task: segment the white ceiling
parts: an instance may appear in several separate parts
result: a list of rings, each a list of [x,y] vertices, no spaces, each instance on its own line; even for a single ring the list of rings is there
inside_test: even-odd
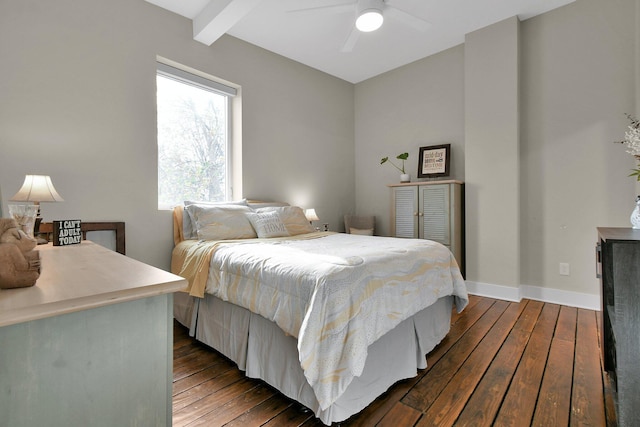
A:
[[[428,22],[428,28],[421,31],[410,26],[405,22],[386,12],[383,26],[373,33],[360,33],[350,53],[340,51],[352,30],[356,14],[357,2],[367,0],[145,0],[158,6],[191,19],[194,27],[194,39],[210,46],[225,33],[350,82],[356,83],[462,43],[466,34],[516,15],[523,20],[567,4],[576,0],[387,0],[387,4]],[[332,8],[322,7],[331,5],[351,5],[350,7]],[[295,11],[302,8],[317,8],[312,10]]]

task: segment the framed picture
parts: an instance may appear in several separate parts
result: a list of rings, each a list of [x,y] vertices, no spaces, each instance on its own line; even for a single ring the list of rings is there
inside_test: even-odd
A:
[[[81,221],[79,220],[58,220],[52,221],[53,225],[53,246],[61,246],[81,243],[82,238]]]
[[[451,144],[445,144],[436,146],[420,147],[419,152],[418,178],[423,178],[444,177],[449,176],[450,170],[450,150]]]

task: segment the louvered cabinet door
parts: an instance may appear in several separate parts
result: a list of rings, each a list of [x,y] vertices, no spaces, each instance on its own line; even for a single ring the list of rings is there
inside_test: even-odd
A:
[[[391,236],[395,237],[427,239],[441,243],[450,249],[457,261],[464,276],[464,189],[463,182],[457,181],[447,181],[445,182],[432,182],[388,185],[392,190],[391,221]]]
[[[450,201],[450,187],[447,183],[442,185],[436,185],[422,186],[418,187],[420,207],[419,216],[419,238],[436,241],[446,246],[451,246]]]
[[[408,187],[397,187],[393,189],[392,231],[392,236],[396,237],[411,238],[418,238],[418,194],[415,187],[412,186]]]

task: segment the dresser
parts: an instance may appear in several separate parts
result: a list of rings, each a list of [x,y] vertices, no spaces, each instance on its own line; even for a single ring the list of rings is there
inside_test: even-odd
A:
[[[395,237],[428,239],[441,243],[450,249],[457,261],[463,274],[465,265],[464,252],[464,183],[456,180],[444,180],[440,181],[419,182],[388,185],[391,189],[391,236]]]
[[[0,290],[0,421],[0,425],[8,427],[57,426],[171,426],[173,306],[173,293],[186,287],[186,279],[142,263],[88,241],[70,246],[39,245],[42,273],[34,287]]]
[[[604,369],[609,372],[614,384],[618,426],[640,426],[640,245],[640,231],[629,228],[598,228],[597,261],[597,271],[601,286],[601,347],[603,354]]]

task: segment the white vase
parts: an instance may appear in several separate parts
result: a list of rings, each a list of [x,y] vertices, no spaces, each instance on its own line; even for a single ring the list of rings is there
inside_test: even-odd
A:
[[[400,178],[401,182],[402,183],[406,183],[411,181],[410,176],[410,174],[401,174]]]
[[[639,195],[636,199],[636,206],[633,211],[630,217],[630,221],[633,229],[640,229],[640,197]]]

